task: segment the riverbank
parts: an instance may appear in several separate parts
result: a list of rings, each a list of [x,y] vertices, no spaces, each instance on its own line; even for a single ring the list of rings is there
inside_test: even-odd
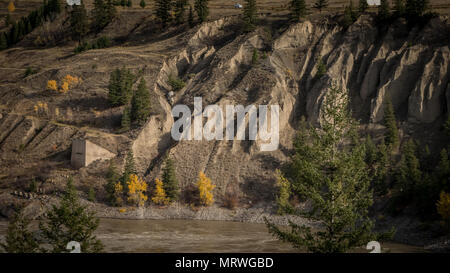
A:
[[[188,205],[184,205],[179,203],[174,203],[169,206],[164,207],[150,206],[143,209],[132,207],[110,207],[103,204],[89,202],[88,207],[96,212],[97,217],[103,218],[126,219],[166,220],[174,219],[181,220],[193,220],[216,221],[229,221],[263,224],[266,217],[269,221],[278,225],[288,225],[289,221],[299,224],[314,226],[314,224],[303,218],[295,216],[283,216],[274,214],[274,209],[271,207],[257,206],[249,208],[237,208],[233,210],[217,206],[203,207],[192,207]]]
[[[149,206],[144,209],[139,209],[135,207],[113,207],[100,203],[89,202],[85,199],[79,200],[92,211],[94,211],[97,217],[104,219],[138,220],[188,220],[209,221],[238,222],[254,224],[264,224],[265,217],[274,224],[287,226],[290,221],[300,225],[304,224],[313,227],[317,227],[318,225],[310,222],[304,218],[290,215],[277,215],[274,207],[262,204],[255,204],[251,207],[240,207],[233,210],[218,206],[202,207],[192,207],[186,204],[174,203],[169,206],[162,207],[154,206]],[[420,247],[427,251],[436,252],[450,252],[450,238],[447,236],[436,236],[435,230],[430,228],[424,229],[423,224],[416,218],[404,216],[396,217],[384,216],[383,219],[377,218],[375,230],[378,232],[388,230],[392,227],[396,227],[396,233],[392,241],[397,243]],[[43,202],[34,201],[28,204],[25,209],[25,216],[33,219],[40,218],[45,218],[44,212],[50,209],[51,205],[59,202],[59,198],[54,196],[50,197]]]

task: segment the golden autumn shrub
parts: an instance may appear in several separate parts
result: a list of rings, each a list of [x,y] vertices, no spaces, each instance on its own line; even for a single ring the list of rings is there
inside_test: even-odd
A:
[[[169,204],[169,199],[166,195],[163,185],[163,182],[159,179],[157,178],[155,181],[155,190],[152,198],[152,202],[158,205],[165,205]]]
[[[56,80],[49,80],[47,83],[47,89],[60,92],[61,93],[65,93],[69,91],[70,89],[71,88],[75,86],[81,82],[81,79],[77,77],[67,74],[63,79],[61,85],[59,89],[58,86],[58,85]]]
[[[145,194],[147,190],[147,183],[136,175],[134,174],[130,174],[128,182],[127,180],[128,190],[128,201],[140,207],[144,206],[144,205],[148,198]]]
[[[450,194],[442,191],[440,195],[440,198],[436,204],[438,213],[447,224],[450,224]]]
[[[199,178],[197,182],[197,185],[199,193],[200,203],[205,206],[208,206],[214,203],[214,197],[212,191],[216,186],[211,183],[211,179],[206,176],[203,172],[199,172]]]
[[[47,83],[47,89],[55,91],[59,91],[58,90],[57,82],[54,80],[49,80]]]
[[[13,1],[10,1],[7,8],[10,13],[14,12],[15,10],[16,9],[14,4]]]
[[[69,89],[69,83],[67,82],[63,82],[63,84],[61,86],[60,92],[62,93],[66,93]]]

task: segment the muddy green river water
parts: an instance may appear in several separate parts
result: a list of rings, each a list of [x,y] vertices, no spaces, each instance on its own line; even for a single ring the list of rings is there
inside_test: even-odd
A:
[[[235,252],[300,252],[288,244],[279,241],[268,233],[265,225],[249,223],[216,221],[174,220],[135,220],[101,219],[99,228],[96,232],[98,238],[103,242],[106,252],[202,252],[206,253]],[[393,243],[381,243],[382,252],[424,252],[423,248]],[[2,240],[6,232],[7,222],[0,221],[0,233]],[[357,252],[370,252],[364,248],[354,250]]]

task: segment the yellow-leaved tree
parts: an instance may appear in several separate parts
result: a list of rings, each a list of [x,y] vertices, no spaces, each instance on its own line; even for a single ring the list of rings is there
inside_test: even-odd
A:
[[[216,186],[211,183],[211,179],[206,176],[203,172],[199,172],[199,178],[197,182],[197,185],[199,192],[200,203],[205,206],[208,206],[214,203],[214,199],[212,191]]]
[[[47,83],[47,89],[60,92],[61,93],[66,93],[68,90],[74,86],[75,86],[81,82],[81,78],[67,74],[62,80],[61,86],[59,90],[58,88],[58,84],[56,80],[49,80]]]
[[[59,91],[58,90],[57,82],[54,80],[49,80],[47,83],[47,89],[55,91]]]
[[[123,197],[122,199],[123,191],[123,187],[120,181],[114,185],[114,189],[115,205],[118,206],[122,206],[123,204]]]
[[[158,205],[166,205],[169,203],[169,199],[166,195],[163,185],[163,183],[160,179],[156,178],[155,183],[155,190],[152,198],[152,202]]]
[[[437,206],[437,210],[440,215],[446,224],[450,224],[450,194],[446,193],[443,190],[440,195],[440,198],[436,205]]]
[[[14,12],[15,10],[15,6],[13,2],[14,1],[10,1],[7,8],[10,13]]]
[[[128,188],[128,201],[138,206],[139,207],[143,207],[148,198],[145,194],[145,193],[147,189],[147,183],[136,175],[135,174],[131,174],[127,182]]]

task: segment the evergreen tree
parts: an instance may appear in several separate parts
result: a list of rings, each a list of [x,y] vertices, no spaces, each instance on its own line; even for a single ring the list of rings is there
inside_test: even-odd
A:
[[[106,5],[105,12],[106,10],[105,19],[106,24],[105,26],[111,22],[117,14],[117,11],[115,6],[113,0],[106,0],[106,2],[105,7]]]
[[[385,101],[384,104],[384,124],[387,129],[387,130],[385,134],[385,142],[387,145],[395,148],[398,144],[399,140],[398,132],[394,110],[392,102],[389,96],[387,96]]]
[[[128,6],[126,7],[132,7],[132,1],[130,0],[128,0],[126,5]]]
[[[378,8],[378,12],[377,17],[380,22],[384,22],[388,20],[390,17],[390,8],[389,1],[387,0],[380,0],[380,5]]]
[[[405,12],[405,5],[404,0],[394,0],[394,8],[393,6],[394,13],[393,13],[395,17],[399,17],[404,16]]]
[[[51,20],[55,19],[53,18],[52,18],[55,14],[59,14],[61,11],[62,10],[60,1],[58,0],[49,0],[48,2],[48,6],[49,14],[51,18]]]
[[[168,158],[167,158],[164,163],[163,173],[162,177],[164,189],[165,192],[170,201],[174,201],[178,200],[179,196],[179,188],[178,181],[176,177],[176,175],[174,163],[172,159]]]
[[[321,12],[324,8],[328,7],[329,3],[328,5],[328,0],[316,0],[315,5],[314,3],[313,8],[317,9],[321,14]]]
[[[115,185],[120,179],[121,178],[113,161],[114,160],[110,160],[107,173],[106,174],[106,178],[107,182],[105,185],[105,190],[107,194],[107,199],[109,203],[109,204],[114,206],[116,205],[115,190]]]
[[[187,2],[187,0],[176,0],[175,5],[175,12],[174,10],[175,16],[175,20],[177,24],[181,24],[184,23],[185,18],[185,14]]]
[[[365,157],[365,161],[369,168],[374,167],[372,166],[376,163],[377,157],[377,148],[375,144],[373,142],[369,134],[366,138],[365,145],[365,153],[366,153]]]
[[[156,16],[162,23],[164,27],[168,22],[169,22],[171,18],[171,14],[170,13],[172,5],[171,0],[155,0],[156,10]]]
[[[209,15],[209,11],[208,2],[210,0],[195,0],[194,7],[196,11],[200,23],[202,23],[206,21]]]
[[[448,153],[446,149],[442,149],[441,153],[440,154],[440,160],[438,166],[436,167],[435,174],[436,181],[440,191],[444,191],[448,193],[450,193],[450,162],[448,157]]]
[[[431,173],[433,169],[433,158],[430,150],[428,145],[426,144],[424,148],[419,150],[419,158],[421,169],[424,173],[425,172]]]
[[[305,0],[293,0],[290,2],[291,12],[291,16],[293,20],[298,21],[306,16],[308,12]]]
[[[118,106],[128,104],[132,96],[132,89],[134,78],[134,76],[131,71],[125,68],[117,69],[110,73],[110,79],[108,87],[109,91],[108,96],[110,103],[114,106]]]
[[[357,11],[356,11],[354,7],[353,0],[350,0],[349,7],[350,8],[352,21],[355,22],[357,19],[359,15]]]
[[[422,173],[420,169],[420,163],[417,157],[417,148],[413,140],[410,139],[403,145],[401,158],[397,170],[395,177],[396,181],[395,189],[396,193],[396,200],[402,204],[407,204],[413,200],[414,195],[416,188],[422,180]]]
[[[18,25],[18,39],[16,40],[21,40],[25,34],[25,26],[23,20],[19,20]]]
[[[103,247],[101,241],[97,239],[94,233],[99,224],[98,218],[96,218],[94,213],[90,211],[84,206],[80,204],[79,199],[71,178],[69,178],[67,184],[66,191],[59,205],[53,205],[51,210],[47,214],[48,221],[40,223],[39,227],[46,242],[48,242],[52,248],[51,251],[55,253],[67,252],[67,244],[71,241],[79,242],[83,253],[98,252],[102,251]]]
[[[3,50],[7,48],[8,46],[7,40],[4,33],[0,33],[0,50]]]
[[[375,171],[373,175],[373,182],[375,191],[380,194],[383,195],[387,193],[388,185],[386,184],[387,182],[388,175],[390,171],[390,165],[389,167],[390,162],[386,146],[383,139],[382,142],[378,145],[377,150],[376,166]]]
[[[148,90],[146,86],[146,82],[144,78],[142,78],[138,86],[138,88],[133,97],[131,103],[131,120],[141,125],[146,122],[150,113],[150,95]]]
[[[129,150],[126,157],[124,169],[121,179],[122,184],[125,189],[129,188],[128,187],[127,183],[129,179],[130,175],[134,174],[137,175],[136,168],[135,170],[134,156],[132,150]]]
[[[10,14],[8,13],[5,18],[5,25],[8,26],[12,23],[12,20]]]
[[[319,79],[326,74],[327,70],[326,66],[323,61],[322,57],[319,57],[317,65],[317,71],[315,77],[317,79]]]
[[[92,187],[89,188],[88,197],[88,201],[93,202],[95,202],[96,198],[96,193],[94,188]]]
[[[122,132],[126,132],[130,130],[131,126],[132,119],[131,118],[131,110],[129,106],[125,107],[122,114],[121,123],[121,130]]]
[[[328,91],[322,107],[322,123],[321,128],[310,128],[308,131],[300,131],[294,143],[295,153],[291,158],[291,163],[285,174],[292,186],[292,192],[301,198],[311,201],[311,209],[297,209],[295,214],[305,217],[310,220],[319,221],[324,227],[318,231],[314,231],[309,227],[290,222],[290,230],[281,229],[274,224],[265,219],[270,232],[282,240],[290,243],[297,248],[305,247],[310,252],[344,252],[354,247],[365,245],[375,237],[371,230],[372,223],[368,216],[368,209],[372,203],[372,195],[369,189],[369,182],[366,165],[364,161],[364,146],[359,144],[343,147],[343,144],[355,135],[355,121],[351,118],[348,108],[348,95],[341,89],[331,87]]]
[[[447,115],[447,118],[443,126],[444,131],[447,136],[450,137],[450,115]]]
[[[344,10],[344,14],[342,24],[345,29],[352,25],[354,21],[353,20],[353,13],[352,6],[346,6]],[[350,3],[352,3],[351,1]]]
[[[26,28],[26,32],[27,34],[31,32],[32,32],[33,29],[30,21],[27,21]]]
[[[116,15],[116,9],[114,5],[112,0],[94,0],[94,8],[92,12],[93,13],[94,21],[94,26],[97,31],[100,31],[110,23]]]
[[[415,20],[422,16],[430,9],[430,5],[429,0],[406,0],[405,11],[408,18],[412,20]]]
[[[366,12],[366,10],[367,10],[369,6],[367,2],[367,0],[359,0],[359,12],[362,13]]]
[[[256,48],[253,50],[252,59],[252,64],[255,65],[258,63],[259,58],[259,54],[257,49]]]
[[[7,229],[4,243],[0,243],[0,247],[7,253],[34,253],[39,251],[39,245],[33,235],[33,232],[29,230],[29,225],[31,221],[23,216],[22,210],[19,210],[13,217],[10,221]]]
[[[78,41],[79,42],[81,42],[82,38],[86,35],[89,29],[88,24],[88,19],[86,10],[83,1],[81,1],[80,5],[73,5],[72,10],[70,13],[70,27],[71,25],[72,38]]]
[[[193,6],[189,5],[189,10],[188,21],[189,25],[191,28],[195,26],[193,11],[192,7]]]
[[[246,0],[243,11],[244,26],[244,30],[247,31],[251,31],[255,29],[257,22],[257,9],[256,0]]]
[[[10,30],[8,38],[8,46],[10,46],[18,42],[19,34],[19,28],[17,23],[15,22]]]
[[[145,8],[146,4],[145,0],[141,0],[140,2],[140,6],[141,8]]]

